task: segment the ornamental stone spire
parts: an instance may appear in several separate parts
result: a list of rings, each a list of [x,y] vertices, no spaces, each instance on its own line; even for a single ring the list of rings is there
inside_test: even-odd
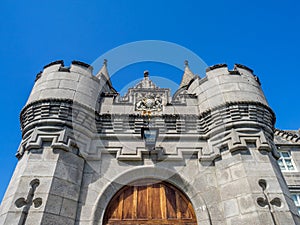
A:
[[[195,76],[191,70],[190,71],[189,65],[187,60],[185,60],[184,65],[185,63],[185,67],[183,76],[179,87],[181,88],[188,85],[189,83]]]
[[[104,59],[103,65],[102,67],[96,75],[97,78],[101,79],[103,78],[111,85],[110,77],[107,69],[107,59]]]

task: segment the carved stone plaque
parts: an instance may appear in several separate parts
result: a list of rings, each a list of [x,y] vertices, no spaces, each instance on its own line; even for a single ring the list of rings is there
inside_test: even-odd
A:
[[[153,97],[155,96],[148,96],[143,98],[136,103],[136,110],[139,111],[161,111],[162,109],[162,100],[159,96]]]

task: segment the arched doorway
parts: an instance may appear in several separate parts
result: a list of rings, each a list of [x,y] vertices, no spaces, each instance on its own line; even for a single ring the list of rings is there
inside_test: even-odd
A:
[[[191,203],[186,196],[182,192],[172,185],[166,182],[160,182],[156,183],[147,181],[142,183],[136,183],[129,186],[126,186],[119,190],[109,203],[104,215],[103,225],[152,225],[156,224],[171,225],[196,225],[197,223],[195,213]]]

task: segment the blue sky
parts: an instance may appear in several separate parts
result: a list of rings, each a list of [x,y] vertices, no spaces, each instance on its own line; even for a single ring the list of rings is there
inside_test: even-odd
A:
[[[187,0],[183,1],[175,0],[122,0],[60,1],[56,0],[48,1],[36,1],[32,0],[20,1],[2,0],[0,10],[0,40],[2,45],[0,51],[1,75],[1,107],[0,116],[2,124],[1,128],[0,171],[0,200],[1,200],[17,161],[14,155],[21,140],[21,133],[19,123],[19,113],[26,101],[34,83],[35,75],[41,70],[43,66],[54,60],[63,59],[67,66],[73,59],[91,63],[104,53],[120,45],[135,41],[146,40],[162,40],[175,43],[189,49],[198,55],[209,65],[221,63],[227,63],[230,69],[234,63],[244,64],[252,68],[261,81],[263,89],[270,105],[277,115],[276,127],[283,129],[300,129],[299,105],[298,101],[300,76],[299,63],[300,41],[300,2],[296,0],[278,1],[280,0],[252,1],[223,0],[211,1]],[[118,72],[112,80],[115,87],[120,90],[129,82],[142,76],[142,72],[146,69],[150,70],[150,74],[159,75],[180,82],[182,72],[177,68],[157,63],[139,63],[125,68]],[[189,65],[193,71],[193,64]]]

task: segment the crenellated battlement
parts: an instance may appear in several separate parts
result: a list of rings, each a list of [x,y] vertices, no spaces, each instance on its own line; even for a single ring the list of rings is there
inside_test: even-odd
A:
[[[254,71],[250,68],[244,65],[240,64],[234,64],[234,68],[233,71],[237,71],[241,72],[242,75],[242,72],[248,71],[249,74],[249,72],[253,75],[254,75],[253,73]],[[209,66],[206,70],[206,72],[223,68],[227,68],[227,71],[231,71],[228,68],[227,64],[215,64],[217,65]]]
[[[206,72],[208,72],[214,70],[220,69],[223,68],[227,68],[228,71],[227,64],[216,64],[212,66],[208,66],[210,67],[206,68]]]
[[[63,60],[58,60],[48,64],[44,66],[42,71],[37,74],[34,87],[28,100],[27,104],[29,104],[36,101],[54,98],[55,99],[62,99],[71,100],[80,103],[89,107],[94,110],[97,105],[98,97],[101,91],[110,92],[110,87],[107,83],[107,78],[102,75],[98,76],[93,76],[93,67],[86,63],[79,61],[73,60],[70,66],[65,66]]]
[[[253,73],[254,71],[250,68],[244,65],[240,64],[235,64],[234,66],[234,70],[240,71],[242,75],[244,71],[245,72],[247,71],[250,72],[253,76],[254,74]]]
[[[51,62],[44,66],[43,69],[45,69],[49,67],[51,67],[55,65],[64,66],[64,61],[62,60],[57,60],[52,62]]]
[[[107,69],[107,60],[105,60],[101,69],[94,77],[93,72],[93,67],[81,61],[73,61],[69,67],[65,66],[63,60],[57,60],[44,66],[44,69],[37,75],[35,85],[29,99],[28,103],[38,100],[52,98],[62,99],[64,98],[73,100],[85,104],[94,108],[97,103],[100,91],[110,93],[115,92],[111,84],[109,75]],[[199,113],[201,113],[228,102],[257,102],[268,106],[257,77],[249,67],[239,64],[235,64],[232,70],[228,69],[227,64],[218,64],[211,66],[206,69],[206,77],[201,79],[190,71],[188,64],[186,64],[184,75],[186,79],[190,79],[184,89],[189,94],[197,96],[197,104],[199,107]]]
[[[217,64],[212,66],[211,66],[206,69],[206,74],[208,78],[217,76],[222,75],[236,75],[247,76],[251,76],[256,80],[258,80],[256,75],[253,73],[254,71],[248,67],[244,65],[240,64],[235,64],[233,70],[230,70],[227,65],[228,64]]]
[[[75,72],[88,75],[89,76],[93,76],[93,67],[88,64],[85,63],[80,61],[74,61],[76,60],[72,61],[70,69],[70,72]]]
[[[268,104],[263,93],[258,77],[254,74],[252,69],[240,64],[235,64],[233,69],[231,71],[226,64],[218,64],[208,67],[206,70],[206,77],[202,78],[194,79],[189,85],[186,90],[189,94],[193,94],[197,96],[199,109],[200,113],[226,103],[231,102],[248,102],[259,103],[268,106]]]
[[[45,74],[47,74],[57,72],[72,72],[80,74],[87,76],[93,76],[93,67],[90,65],[86,63],[80,61],[74,60],[69,67],[65,66],[63,60],[58,60],[48,64],[43,67],[43,71],[39,72],[36,77],[36,81],[40,78]]]

